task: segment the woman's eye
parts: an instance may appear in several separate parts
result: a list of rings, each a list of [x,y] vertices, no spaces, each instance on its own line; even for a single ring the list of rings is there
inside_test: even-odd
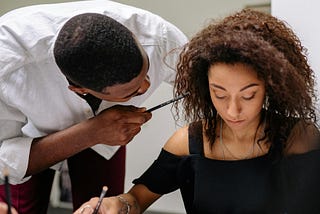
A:
[[[215,94],[215,97],[218,99],[223,99],[227,96],[223,95]]]
[[[250,100],[254,98],[255,97],[255,93],[252,94],[247,96],[243,96],[241,97],[245,100]]]

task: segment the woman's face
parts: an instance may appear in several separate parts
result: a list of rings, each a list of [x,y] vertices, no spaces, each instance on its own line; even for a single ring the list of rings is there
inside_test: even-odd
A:
[[[252,68],[247,65],[239,63],[235,64],[229,64],[219,63],[214,65],[210,66],[208,74],[208,80],[211,99],[218,113],[229,127],[234,130],[239,130],[250,127],[255,126],[259,123],[261,111],[265,96],[265,89],[264,82],[257,78],[257,74]]]

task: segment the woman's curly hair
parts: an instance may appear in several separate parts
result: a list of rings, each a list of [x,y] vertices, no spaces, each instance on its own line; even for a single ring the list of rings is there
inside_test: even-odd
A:
[[[189,43],[185,45],[180,55],[180,59],[177,66],[177,73],[175,85],[175,95],[179,95],[187,91],[191,94],[185,98],[183,103],[185,118],[189,122],[201,120],[205,120],[206,134],[212,144],[215,140],[216,120],[217,111],[213,105],[209,94],[208,75],[207,77],[209,67],[217,63],[225,63],[229,64],[240,63],[244,63],[252,67],[257,72],[258,78],[265,82],[266,94],[268,96],[267,119],[269,129],[267,133],[267,137],[271,143],[282,145],[285,142],[288,128],[293,125],[294,121],[298,118],[306,122],[311,121],[316,122],[316,118],[314,102],[316,98],[314,90],[314,75],[313,71],[307,63],[306,50],[292,30],[282,21],[268,14],[248,9],[245,9],[217,22],[213,22],[194,36]],[[179,116],[179,109],[177,104],[176,108]]]

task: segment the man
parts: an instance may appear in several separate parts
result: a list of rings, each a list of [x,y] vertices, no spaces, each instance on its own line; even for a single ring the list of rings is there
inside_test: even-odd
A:
[[[163,81],[172,82],[175,74],[174,69],[178,54],[178,49],[187,42],[185,35],[174,26],[158,16],[143,10],[110,1],[98,0],[32,6],[19,9],[6,14],[0,18],[0,98],[0,169],[7,167],[10,173],[13,205],[19,213],[46,213],[54,173],[52,169],[61,167],[60,162],[67,159],[72,186],[74,210],[92,197],[100,194],[103,185],[109,186],[108,195],[115,195],[124,191],[125,158],[125,147],[140,130],[142,125],[151,118],[151,114],[138,107]],[[0,184],[0,199],[4,202],[4,186]]]

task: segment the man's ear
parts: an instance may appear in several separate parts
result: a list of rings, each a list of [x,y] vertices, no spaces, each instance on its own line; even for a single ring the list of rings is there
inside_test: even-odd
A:
[[[88,89],[72,85],[70,85],[68,86],[69,90],[70,90],[74,92],[79,94],[84,95],[88,94]]]

